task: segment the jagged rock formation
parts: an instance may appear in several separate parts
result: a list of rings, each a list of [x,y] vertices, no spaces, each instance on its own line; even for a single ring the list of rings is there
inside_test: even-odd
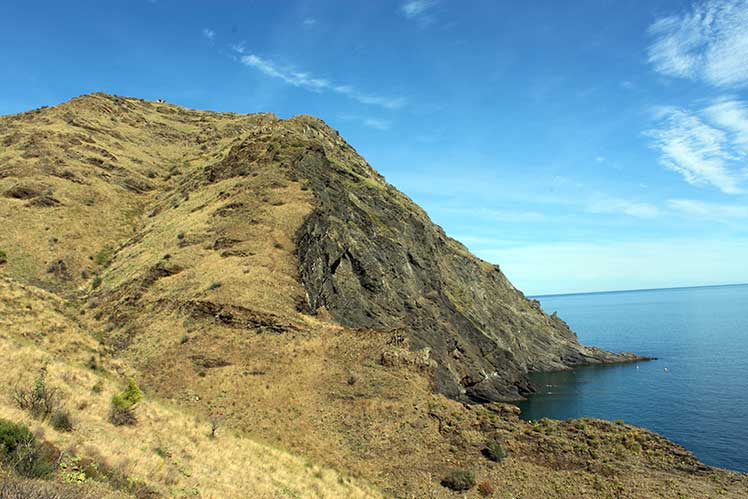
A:
[[[347,155],[347,161],[340,161],[324,147],[310,147],[294,158],[291,168],[307,181],[315,195],[316,206],[297,234],[297,251],[310,309],[326,307],[339,322],[350,327],[378,329],[401,329],[409,335],[414,349],[430,348],[438,364],[435,381],[439,390],[455,398],[465,395],[475,401],[514,400],[530,390],[526,375],[530,371],[557,370],[583,364],[632,360],[634,356],[612,354],[580,345],[575,335],[560,318],[544,314],[537,301],[529,300],[508,281],[499,268],[475,257],[461,244],[447,236],[442,229],[431,222],[426,213],[372,170],[346,143],[334,144]],[[338,134],[318,120],[306,119],[306,125],[332,142]]]

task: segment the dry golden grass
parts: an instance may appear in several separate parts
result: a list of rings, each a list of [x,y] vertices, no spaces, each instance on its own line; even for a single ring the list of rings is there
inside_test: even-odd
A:
[[[28,326],[22,323],[4,324],[4,333],[0,340],[0,358],[11,360],[0,373],[0,386],[5,387],[5,393],[0,394],[0,417],[26,424],[45,439],[68,454],[94,459],[148,484],[167,495],[188,496],[198,492],[201,497],[341,497],[378,497],[376,490],[330,469],[314,465],[305,460],[280,450],[236,435],[230,426],[220,427],[215,438],[211,438],[208,419],[190,416],[189,412],[151,398],[149,393],[136,409],[138,424],[133,427],[115,427],[107,419],[111,397],[122,388],[120,378],[112,373],[103,374],[71,362],[77,347],[82,358],[90,351],[84,345],[91,339],[81,335],[76,324],[66,323],[63,315],[56,326],[64,333],[40,343],[27,340]],[[15,406],[10,398],[10,387],[31,385],[37,369],[47,365],[49,385],[63,390],[65,407],[73,414],[75,429],[72,433],[56,432],[49,424],[37,421]],[[49,305],[40,294],[5,280],[0,287],[3,304],[10,295],[15,306],[46,309]],[[102,386],[99,394],[91,390],[97,382]],[[58,340],[65,345],[63,349],[56,348]]]

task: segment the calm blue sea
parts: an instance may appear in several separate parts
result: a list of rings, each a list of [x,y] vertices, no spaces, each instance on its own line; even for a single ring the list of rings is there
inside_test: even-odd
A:
[[[524,419],[593,417],[614,420],[618,419],[653,430],[691,450],[705,463],[733,470],[748,472],[748,285],[634,291],[538,297],[546,313],[557,311],[577,333],[581,342],[614,351],[629,351],[660,358],[656,361],[625,365],[581,368],[570,372],[541,374],[532,376],[539,392],[521,405]]]

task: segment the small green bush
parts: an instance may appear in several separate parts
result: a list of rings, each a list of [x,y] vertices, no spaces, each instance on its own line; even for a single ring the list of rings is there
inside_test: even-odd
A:
[[[487,443],[485,448],[482,453],[489,459],[496,462],[500,462],[504,459],[505,455],[505,451],[502,445],[499,441],[493,440]]]
[[[71,432],[73,429],[73,425],[72,420],[68,411],[64,410],[58,410],[53,414],[51,419],[51,423],[54,429],[61,432]]]
[[[0,264],[6,263],[7,261],[7,255],[5,251],[4,250],[0,250]]]
[[[132,378],[128,378],[128,385],[123,392],[112,397],[110,417],[110,422],[116,425],[134,425],[137,421],[133,408],[142,398],[142,392],[136,383]]]
[[[209,285],[208,290],[214,290],[219,288],[223,285],[222,284],[221,282],[214,282]]]
[[[4,419],[0,419],[0,460],[20,475],[31,478],[42,478],[47,476],[55,469],[50,459],[45,457],[41,451],[35,437],[27,427]]]
[[[139,387],[136,383],[132,378],[128,378],[128,386],[122,394],[125,400],[130,403],[131,406],[133,406],[139,402],[142,398],[142,392]]]
[[[99,275],[95,276],[92,282],[92,289],[97,289],[102,283],[102,279]]]
[[[470,489],[475,486],[475,477],[473,471],[462,469],[455,469],[450,471],[441,482],[441,485],[453,491],[465,491]]]

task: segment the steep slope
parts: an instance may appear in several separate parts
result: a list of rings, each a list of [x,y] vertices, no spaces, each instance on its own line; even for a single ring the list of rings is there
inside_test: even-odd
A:
[[[106,419],[110,397],[121,389],[118,380],[123,374],[136,374],[120,361],[100,355],[99,344],[85,332],[88,325],[65,301],[47,292],[0,277],[0,357],[14,361],[4,366],[0,377],[1,386],[29,386],[42,366],[48,371],[47,383],[60,391],[65,405],[73,415],[74,431],[68,432],[53,428],[49,421],[41,422],[15,406],[5,392],[0,394],[0,418],[25,423],[58,451],[58,460],[70,465],[58,473],[69,483],[87,482],[88,488],[72,489],[64,497],[155,497],[178,496],[275,498],[290,495],[359,498],[380,497],[374,488],[329,469],[316,466],[299,457],[236,435],[221,428],[217,438],[211,438],[209,421],[170,404],[157,401],[148,396],[138,409],[138,425],[134,427],[114,427]],[[119,489],[120,494],[108,496],[100,489],[102,482],[110,488]],[[99,479],[71,479],[74,470]],[[90,358],[97,358],[96,369],[91,369]],[[4,482],[2,464],[0,460],[0,485]],[[15,497],[4,494],[0,486],[0,497]],[[32,488],[21,483],[18,488]],[[84,468],[86,461],[94,465]]]
[[[127,440],[141,440],[131,472],[161,490],[188,494],[192,483],[207,496],[241,496],[244,481],[255,480],[259,497],[288,496],[283,487],[299,476],[290,494],[327,497],[357,493],[375,495],[368,483],[395,497],[453,497],[439,482],[450,469],[463,466],[512,497],[706,497],[717,492],[740,498],[748,489],[745,476],[704,467],[690,453],[654,434],[622,424],[593,421],[524,423],[514,407],[496,403],[472,405],[463,402],[515,399],[528,389],[526,373],[587,363],[627,361],[636,358],[581,346],[563,321],[547,314],[511,286],[498,268],[476,258],[432,223],[421,209],[387,183],[332,129],[308,115],[282,120],[270,114],[243,115],[198,111],[138,99],[93,94],[50,108],[0,118],[0,213],[7,229],[0,233],[0,247],[7,261],[0,263],[0,318],[9,329],[0,332],[0,350],[18,362],[0,376],[7,387],[51,359],[56,382],[64,386],[72,401],[87,399],[90,409],[70,407],[85,424],[69,436],[52,434],[54,443],[75,440],[84,455],[86,444],[117,461]],[[147,395],[138,427],[121,430],[106,423],[106,402],[75,390],[102,377],[106,392],[112,394],[125,375],[136,377]],[[191,475],[168,476],[175,464],[147,451],[161,440],[183,452],[192,440],[204,453],[185,470]],[[501,440],[508,457],[499,465],[481,457],[487,441]],[[33,423],[13,405],[8,393],[0,393],[2,416]],[[221,418],[226,429],[215,443],[201,429],[209,418]],[[95,352],[104,371],[93,373],[83,367]],[[267,448],[284,449],[265,467]],[[54,314],[34,315],[44,308],[57,310]],[[35,303],[18,296],[34,293]],[[221,481],[210,483],[218,467]],[[230,454],[211,457],[225,447]]]
[[[303,117],[290,120],[302,124],[307,134],[320,136],[322,146],[308,148],[293,159],[292,168],[308,183],[315,195],[315,211],[307,218],[297,234],[298,255],[310,310],[324,307],[342,324],[352,327],[403,331],[416,349],[429,348],[438,364],[435,382],[439,390],[455,398],[467,397],[475,401],[515,400],[530,389],[526,376],[527,372],[565,369],[574,365],[635,360],[632,354],[617,355],[580,345],[575,335],[561,319],[544,314],[537,301],[529,300],[511,284],[498,267],[475,257],[462,245],[449,237],[411,200],[388,184],[331,129],[317,119]]]

